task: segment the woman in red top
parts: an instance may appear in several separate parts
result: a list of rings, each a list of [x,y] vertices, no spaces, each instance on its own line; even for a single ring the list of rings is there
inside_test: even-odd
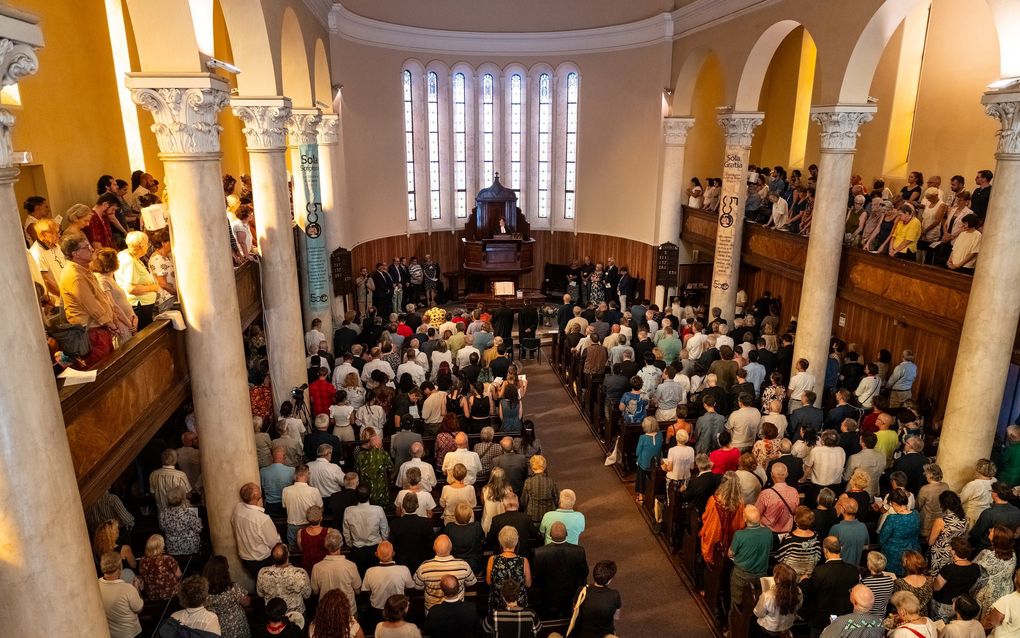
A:
[[[731,446],[731,434],[725,430],[718,435],[718,441],[721,447],[715,450],[708,455],[713,464],[712,472],[716,474],[724,474],[728,471],[736,471],[739,467],[740,450]]]
[[[311,575],[313,567],[325,557],[328,553],[325,547],[326,528],[322,527],[323,509],[319,506],[313,506],[308,508],[306,515],[309,525],[299,531],[297,543],[302,552],[301,566]]]

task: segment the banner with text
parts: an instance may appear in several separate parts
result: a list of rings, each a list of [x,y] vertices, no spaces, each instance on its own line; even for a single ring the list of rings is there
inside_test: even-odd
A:
[[[300,169],[305,205],[305,287],[308,298],[309,309],[313,311],[322,311],[330,308],[329,285],[329,264],[324,227],[324,212],[322,206],[318,152],[318,144],[304,144],[299,146],[300,158]]]
[[[728,291],[734,278],[734,250],[739,250],[735,236],[736,226],[743,221],[742,196],[746,189],[747,171],[740,153],[728,153],[725,158],[722,191],[720,201],[714,260],[712,287],[723,292]]]

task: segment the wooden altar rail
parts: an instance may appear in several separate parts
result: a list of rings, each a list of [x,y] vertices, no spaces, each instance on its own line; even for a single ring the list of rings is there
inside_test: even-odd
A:
[[[174,330],[169,321],[159,319],[143,330],[100,364],[95,382],[76,386],[60,387],[59,394],[73,463],[83,504],[87,506],[96,500],[130,464],[152,437],[190,395],[190,380],[185,347],[185,332]],[[259,264],[249,263],[235,270],[235,276],[242,327],[246,327],[262,313]],[[238,374],[245,375],[245,370],[239,370]]]
[[[855,343],[868,361],[876,360],[879,348],[892,352],[895,364],[904,348],[915,351],[918,374],[914,387],[916,396],[936,400],[947,395],[973,277],[941,268],[903,261],[844,246],[841,253],[832,257],[841,260],[832,333],[848,343]],[[741,256],[740,284],[752,302],[767,290],[782,301],[781,326],[784,330],[791,318],[798,314],[808,238],[764,228],[760,225],[747,223],[744,228]],[[702,251],[707,259],[714,251],[716,224],[715,214],[684,207],[682,239]],[[1020,350],[1016,342],[1013,347],[1013,361],[1020,363]],[[935,415],[941,415],[945,405],[935,405]],[[710,274],[700,283],[710,284]]]

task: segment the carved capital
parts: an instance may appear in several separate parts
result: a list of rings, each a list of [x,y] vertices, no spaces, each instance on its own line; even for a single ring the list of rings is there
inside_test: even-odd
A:
[[[7,38],[0,38],[0,86],[5,87],[14,84],[24,77],[36,73],[38,69],[38,60],[34,47],[28,44],[13,41]],[[11,167],[13,163],[12,130],[16,118],[6,109],[0,109],[0,167],[4,168]]]
[[[717,111],[717,121],[724,132],[725,144],[729,146],[751,147],[754,129],[764,121],[764,114],[759,112],[734,112],[731,107],[720,107]]]
[[[339,116],[335,114],[323,114],[320,121],[317,126],[317,142],[320,146],[337,144],[338,140]]]
[[[231,101],[232,108],[234,115],[241,119],[244,125],[243,132],[246,138],[248,150],[281,150],[287,148],[287,122],[291,115],[290,99],[285,98],[274,98],[262,100],[236,99]]]
[[[999,120],[1001,126],[997,132],[998,142],[997,154],[1002,155],[1020,155],[1020,92],[996,92],[994,93],[986,93],[982,100],[985,105],[986,114]]]
[[[674,147],[681,146],[685,146],[688,133],[695,122],[694,118],[686,117],[667,117],[663,119],[663,136],[665,145]]]
[[[813,108],[811,112],[811,119],[821,126],[821,150],[832,152],[851,152],[855,151],[860,126],[872,120],[876,110],[875,106],[834,106]]]
[[[290,117],[287,123],[289,146],[297,146],[317,143],[317,132],[318,124],[321,118],[321,112],[317,109],[293,109]]]
[[[229,104],[229,95],[225,81],[209,74],[197,74],[193,76],[177,77],[146,76],[141,74],[131,74],[128,79],[133,101],[144,109],[152,113],[155,121],[151,128],[156,137],[161,152],[171,154],[197,154],[218,153],[220,149],[219,134],[222,128],[218,123],[219,112]]]

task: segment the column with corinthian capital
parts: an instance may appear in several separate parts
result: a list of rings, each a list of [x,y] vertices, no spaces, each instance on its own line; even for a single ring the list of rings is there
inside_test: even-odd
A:
[[[287,141],[287,121],[291,113],[291,102],[285,97],[251,99],[237,98],[231,100],[233,112],[243,121],[251,170],[257,236],[262,258],[261,276],[263,299],[263,314],[265,322],[271,379],[275,408],[290,396],[291,390],[307,381],[305,352],[297,265],[294,246],[286,163]]]
[[[993,188],[982,233],[980,251],[971,288],[945,412],[937,460],[950,486],[958,491],[967,480],[973,479],[976,460],[989,457],[994,439],[1020,313],[1020,287],[1015,280],[1020,267],[1020,229],[1015,212],[1015,203],[1020,197],[1020,91],[987,92],[982,99],[987,114],[1000,120]]]
[[[3,443],[0,449],[0,549],[2,560],[0,571],[0,626],[8,636],[110,635],[91,557],[91,550],[52,366],[41,319],[37,294],[30,274],[14,187],[19,171],[13,167],[11,136],[15,117],[5,109],[0,109],[0,269],[4,274],[4,302],[0,308],[0,343],[4,343],[4,363],[0,367],[0,427]],[[36,48],[42,45],[42,35],[36,23],[6,16],[0,19],[0,85],[6,87],[38,71]]]
[[[660,245],[667,242],[680,245],[680,233],[682,222],[682,206],[685,202],[685,183],[683,176],[687,135],[694,122],[694,117],[664,117],[663,122],[663,153],[662,172],[660,180],[660,202],[658,228],[656,244]],[[655,294],[656,303],[661,307],[668,304],[668,298],[676,292],[677,281],[657,282]]]
[[[749,158],[754,129],[764,121],[764,114],[759,112],[734,112],[731,107],[721,107],[718,111],[717,121],[724,131],[725,147],[722,190],[720,200],[710,297],[710,307],[721,309],[723,318],[732,324],[735,313],[735,305],[738,288],[744,209],[747,192],[747,182]]]
[[[335,188],[337,163],[339,116],[335,114],[322,114],[321,119],[317,126],[317,141],[318,145],[322,207],[327,250],[328,255],[341,246],[341,225],[338,217],[340,210],[338,203],[339,198]],[[343,318],[345,307],[343,298],[333,294],[331,285],[330,288],[331,312],[335,326],[339,326]]]
[[[312,202],[306,190],[306,178],[310,178],[321,195],[323,182],[320,167],[320,153],[318,147],[318,130],[322,115],[319,109],[295,108],[288,122],[288,135],[291,163],[292,195],[294,219],[300,229],[298,262],[299,266],[302,304],[305,331],[309,329],[314,318],[322,321],[321,330],[328,340],[327,347],[332,350],[332,316],[329,299],[331,291],[323,291],[312,280],[315,274],[310,266],[308,243],[310,231],[317,236],[325,231],[321,202]]]
[[[805,359],[809,362],[808,372],[815,376],[816,404],[821,407],[837,289],[847,206],[847,198],[859,127],[872,119],[876,107],[869,105],[836,105],[813,108],[811,118],[821,126],[821,141],[818,178],[813,216],[803,278],[800,306],[797,315],[797,332],[794,347],[794,360]]]
[[[192,74],[180,77],[131,73],[126,80],[134,101],[153,115],[155,133],[163,162],[172,222],[172,240],[178,289],[187,326],[186,341],[192,392],[199,436],[205,500],[214,552],[228,557],[233,577],[244,584],[250,582],[239,561],[231,520],[243,484],[260,480],[254,445],[241,326],[222,185],[218,113],[229,104],[229,84],[214,74]]]

